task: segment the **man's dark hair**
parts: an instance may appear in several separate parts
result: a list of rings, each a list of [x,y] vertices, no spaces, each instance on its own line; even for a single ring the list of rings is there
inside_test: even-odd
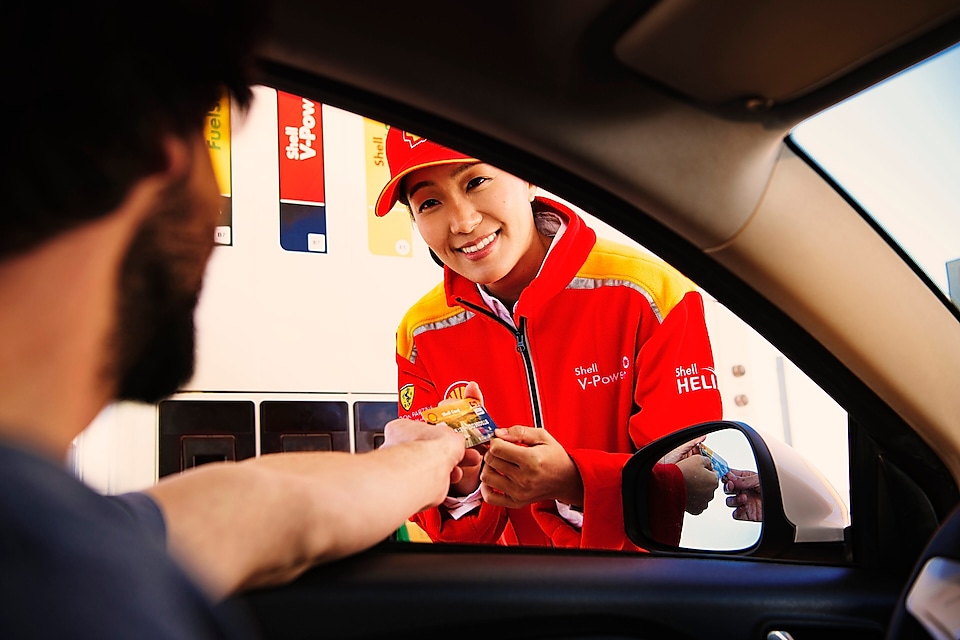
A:
[[[162,140],[169,134],[186,136],[202,129],[205,115],[226,90],[243,109],[251,101],[252,50],[266,19],[266,9],[251,0],[176,0],[148,3],[125,0],[49,4],[33,0],[0,11],[0,43],[5,109],[0,225],[0,259],[28,249],[50,237],[114,210],[137,179],[166,168]]]

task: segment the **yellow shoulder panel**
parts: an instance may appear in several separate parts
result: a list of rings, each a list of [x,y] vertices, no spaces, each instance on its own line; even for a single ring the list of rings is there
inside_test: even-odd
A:
[[[637,249],[603,238],[598,238],[596,244],[578,273],[578,277],[596,280],[629,282],[647,293],[664,317],[678,304],[685,294],[697,288],[695,284],[661,259]]]
[[[410,360],[414,345],[414,337],[419,329],[445,321],[464,312],[461,307],[451,307],[447,305],[443,281],[441,282],[410,307],[402,319],[397,331],[396,339],[397,353]]]

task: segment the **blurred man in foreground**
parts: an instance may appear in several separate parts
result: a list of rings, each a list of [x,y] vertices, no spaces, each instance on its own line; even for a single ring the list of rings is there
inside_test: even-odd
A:
[[[4,207],[0,216],[0,564],[0,637],[191,638],[246,637],[218,602],[238,590],[287,581],[314,564],[359,551],[387,537],[414,512],[441,503],[451,482],[459,481],[464,439],[448,429],[402,419],[387,425],[384,447],[370,454],[317,453],[265,456],[238,463],[210,464],[164,480],[144,492],[108,497],[93,492],[62,468],[69,444],[106,405],[117,399],[155,402],[177,390],[192,375],[194,350],[193,315],[213,242],[219,195],[203,135],[204,116],[226,89],[243,108],[250,102],[248,60],[262,16],[243,3],[179,1],[143,7],[137,3],[96,2],[53,10],[39,3],[7,11],[0,28],[8,99],[3,180]]]

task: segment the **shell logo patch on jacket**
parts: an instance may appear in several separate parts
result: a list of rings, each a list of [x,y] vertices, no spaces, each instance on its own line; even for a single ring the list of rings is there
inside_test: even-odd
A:
[[[452,383],[444,393],[444,399],[461,399],[465,398],[465,389],[468,382],[463,380]]]

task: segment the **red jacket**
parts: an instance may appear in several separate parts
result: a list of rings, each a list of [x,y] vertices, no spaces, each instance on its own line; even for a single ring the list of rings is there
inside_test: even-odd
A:
[[[631,454],[650,441],[682,427],[721,417],[721,405],[701,298],[691,282],[663,262],[640,251],[598,238],[579,216],[559,203],[538,197],[536,207],[560,214],[568,228],[551,248],[539,275],[522,293],[514,311],[516,331],[487,309],[475,284],[445,267],[444,281],[415,304],[403,318],[397,334],[400,416],[418,417],[420,411],[448,397],[458,397],[467,381],[478,381],[487,411],[498,426],[526,425],[546,428],[568,452],[581,474],[584,488],[583,527],[580,531],[557,514],[555,501],[544,501],[516,510],[482,504],[480,508],[455,520],[442,507],[417,514],[415,520],[435,542],[476,542],[614,549],[635,549],[624,534],[621,491],[621,469]],[[659,506],[671,531],[682,516],[683,500],[672,499]],[[685,496],[681,473],[659,473],[667,488],[663,495]]]

